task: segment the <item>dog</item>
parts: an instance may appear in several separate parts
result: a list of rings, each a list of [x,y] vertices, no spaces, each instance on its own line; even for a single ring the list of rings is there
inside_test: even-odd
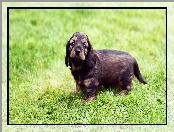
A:
[[[121,90],[119,94],[120,95],[126,95],[131,90],[132,82],[134,75],[142,84],[147,84],[147,82],[142,76],[140,72],[138,64],[136,60],[136,59],[126,52],[114,50],[95,50],[93,49],[88,37],[85,33],[81,32],[75,32],[69,40],[66,45],[66,50],[65,63],[67,67],[70,66],[71,73],[73,76],[75,80],[76,84],[76,89],[71,93],[75,94],[81,91],[85,92],[85,97],[82,102],[87,102],[96,99],[96,95],[99,87],[102,86],[112,86],[117,84],[121,86]]]

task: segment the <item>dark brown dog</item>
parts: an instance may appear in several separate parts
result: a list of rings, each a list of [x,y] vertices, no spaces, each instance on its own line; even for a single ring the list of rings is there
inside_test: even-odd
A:
[[[106,86],[112,86],[116,84],[119,84],[122,88],[121,92],[118,94],[122,95],[127,94],[131,89],[132,81],[135,75],[141,83],[147,84],[147,82],[143,79],[136,61],[132,56],[125,52],[114,50],[93,50],[93,49],[87,35],[81,32],[77,32],[73,34],[73,35],[67,43],[66,48],[66,52],[65,63],[67,67],[70,66],[71,72],[76,82],[76,88],[74,92],[72,93],[76,93],[81,90],[86,92],[86,96],[84,100],[84,101],[88,101],[92,100],[96,98],[96,94],[99,86],[103,85]]]

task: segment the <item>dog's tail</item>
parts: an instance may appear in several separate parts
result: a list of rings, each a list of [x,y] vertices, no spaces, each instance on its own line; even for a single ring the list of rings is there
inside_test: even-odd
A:
[[[139,67],[136,61],[135,60],[134,67],[134,74],[139,81],[144,84],[147,84],[147,81],[143,79],[143,78],[140,72]]]

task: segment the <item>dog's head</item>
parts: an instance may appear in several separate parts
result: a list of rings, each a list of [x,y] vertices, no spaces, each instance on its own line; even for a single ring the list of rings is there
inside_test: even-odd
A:
[[[66,48],[66,52],[65,63],[67,67],[70,66],[71,68],[72,64],[75,66],[81,66],[86,63],[87,67],[92,68],[95,64],[95,59],[93,54],[93,50],[87,35],[84,33],[80,32],[76,32],[76,34],[75,32],[67,43]]]

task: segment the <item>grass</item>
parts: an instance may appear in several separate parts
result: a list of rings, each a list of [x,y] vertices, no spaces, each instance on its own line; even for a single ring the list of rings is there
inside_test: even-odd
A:
[[[166,32],[166,27],[165,10],[13,10],[10,10],[10,32],[9,41],[10,45],[9,50],[10,51],[9,66],[10,73],[9,80],[9,123],[14,124],[165,124],[166,122]],[[93,45],[93,49],[113,49],[122,50],[128,52],[136,58],[139,64],[140,69],[143,76],[148,81],[148,85],[143,85],[134,78],[132,91],[126,96],[115,96],[116,90],[111,89],[101,90],[98,94],[97,99],[89,103],[82,103],[81,100],[84,95],[80,93],[74,96],[69,93],[75,88],[75,83],[69,69],[64,65],[65,49],[66,43],[74,32],[81,31],[86,33]]]

